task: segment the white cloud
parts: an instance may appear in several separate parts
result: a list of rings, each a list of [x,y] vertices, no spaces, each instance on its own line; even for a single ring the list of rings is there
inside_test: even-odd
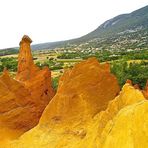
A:
[[[111,18],[119,14],[126,13],[130,12],[139,8],[147,5],[147,0],[0,0],[0,49],[2,48],[18,46],[19,41],[24,34],[27,34],[33,39],[34,43],[48,42],[53,41],[69,39],[79,37],[88,33],[93,30],[106,20]]]

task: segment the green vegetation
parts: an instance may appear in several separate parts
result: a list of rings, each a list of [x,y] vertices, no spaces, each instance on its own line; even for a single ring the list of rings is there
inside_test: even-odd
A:
[[[50,59],[48,60],[47,60],[42,63],[39,62],[39,61],[35,64],[42,68],[45,66],[47,66],[52,70],[64,69],[63,68],[64,65],[63,62],[57,62],[56,60],[52,60]]]
[[[52,78],[52,81],[53,87],[56,91],[58,86],[60,76],[54,78]]]
[[[125,84],[126,80],[128,79],[132,80],[133,84],[137,84],[142,88],[144,88],[146,84],[146,82],[148,78],[148,62],[145,62],[143,61],[139,63],[134,63],[136,62],[130,63],[129,64],[125,61],[121,61],[119,62],[112,62],[111,65],[111,72],[116,75],[116,76],[121,87]]]
[[[0,72],[2,72],[5,67],[11,72],[16,72],[17,70],[17,62],[16,58],[12,58],[14,57],[8,58],[9,57],[5,58],[0,58]]]
[[[10,48],[6,49],[0,50],[0,56],[10,55],[15,54],[19,53],[18,52],[18,49],[16,48]]]
[[[58,85],[58,81],[62,71],[62,69],[71,67],[76,63],[86,59],[90,57],[96,57],[100,62],[104,62],[106,61],[110,62],[111,66],[111,72],[116,75],[116,76],[121,87],[123,86],[123,85],[126,81],[128,79],[132,80],[134,84],[139,84],[141,88],[144,88],[146,82],[148,78],[148,50],[118,50],[120,51],[112,50],[92,50],[88,49],[90,50],[83,50],[79,51],[71,50],[67,50],[63,52],[57,54],[57,56],[52,57],[51,58],[49,53],[48,52],[48,57],[45,53],[45,58],[42,60],[38,60],[38,58],[34,58],[34,60],[39,67],[42,68],[45,66],[47,66],[52,70],[54,75],[52,80],[54,88],[56,89]],[[16,72],[17,68],[17,59],[13,57],[1,57],[0,60],[0,72],[2,72],[5,66],[11,72]],[[54,49],[52,54],[55,54]]]
[[[111,50],[98,50],[100,51],[88,50],[88,51],[86,50],[82,52],[83,51],[76,51],[73,53],[66,52],[60,53],[62,54],[57,57],[57,58],[65,60],[63,59],[72,59],[70,60],[77,59],[86,59],[90,57],[95,57],[101,62],[107,61],[120,60],[148,60],[148,50],[146,49],[144,50],[128,50],[130,51],[124,50],[115,51]]]

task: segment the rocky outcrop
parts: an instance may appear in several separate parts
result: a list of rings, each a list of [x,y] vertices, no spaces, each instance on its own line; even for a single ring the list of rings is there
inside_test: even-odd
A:
[[[41,122],[51,121],[57,118],[58,118],[59,121],[63,122],[69,120],[69,122],[73,120],[73,118],[78,120],[82,119],[83,120],[93,117],[94,115],[100,111],[105,109],[106,108],[109,101],[111,100],[118,94],[119,90],[119,86],[117,80],[114,75],[111,74],[109,68],[105,66],[107,65],[105,64],[103,65],[99,64],[96,58],[91,58],[87,60],[75,65],[72,69],[66,71],[62,77],[60,78],[59,85],[57,92],[55,96],[46,109],[45,113],[44,111],[44,116],[42,117]]]
[[[41,70],[34,64],[31,52],[30,46],[31,40],[28,36],[24,36],[21,41],[20,44],[20,51],[18,59],[18,70],[17,74],[16,79],[14,79],[9,76],[9,72],[5,69],[2,76],[0,78],[0,142],[5,140],[12,139],[16,138],[28,130],[34,127],[38,123],[43,111],[51,99],[54,95],[54,91],[52,87],[51,77],[51,73],[49,69],[46,67]]]
[[[5,70],[3,74],[0,78],[0,142],[2,139],[13,138],[14,138],[18,136],[24,132],[31,128],[37,124],[39,118],[38,118],[32,105],[32,98],[30,92],[24,86],[24,85],[11,78],[10,77],[8,71]]]
[[[66,71],[60,79],[58,88],[57,93],[48,106],[44,112],[41,118],[39,125],[36,128],[25,134],[18,142],[9,144],[13,147],[18,147],[21,145],[24,147],[42,147],[43,144],[45,148],[46,147],[53,147],[51,148],[57,147],[61,148],[62,147],[79,147],[79,143],[83,145],[80,147],[85,147],[84,139],[89,139],[85,142],[90,145],[90,144],[93,139],[94,135],[90,138],[90,132],[92,135],[92,132],[96,133],[96,130],[92,131],[91,130],[95,125],[94,119],[98,113],[107,108],[108,102],[112,100],[119,92],[119,87],[115,76],[111,74],[109,69],[108,64],[101,65],[95,58],[91,58],[76,65],[71,69]]]

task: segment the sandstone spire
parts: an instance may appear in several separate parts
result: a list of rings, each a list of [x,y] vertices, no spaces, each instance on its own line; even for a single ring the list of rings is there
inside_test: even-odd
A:
[[[38,70],[39,70],[35,64],[34,65],[33,58],[31,53],[31,49],[30,45],[32,42],[32,40],[26,35],[25,34],[20,42],[20,50],[18,58],[18,69],[16,79],[22,81],[24,81],[30,79],[33,75],[33,73],[37,71]]]

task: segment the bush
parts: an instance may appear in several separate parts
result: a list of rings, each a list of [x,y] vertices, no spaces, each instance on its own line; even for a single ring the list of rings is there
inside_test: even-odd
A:
[[[125,61],[120,61],[122,62],[113,62],[111,65],[111,71],[115,76],[116,74],[116,76],[121,87],[125,84],[126,80],[128,79],[132,80],[133,84],[139,84],[140,87],[143,88],[145,87],[147,79],[148,79],[148,63],[144,62],[146,63],[140,62],[142,63],[131,63],[128,65],[129,64]]]
[[[0,71],[4,71],[3,70],[5,67],[10,71],[16,72],[17,71],[17,67],[18,61],[17,63],[16,59],[11,57],[12,58],[1,58],[0,60],[1,64],[0,67]]]
[[[53,78],[52,79],[52,84],[54,85],[52,85],[55,90],[57,90],[58,86],[58,84],[60,76]]]

